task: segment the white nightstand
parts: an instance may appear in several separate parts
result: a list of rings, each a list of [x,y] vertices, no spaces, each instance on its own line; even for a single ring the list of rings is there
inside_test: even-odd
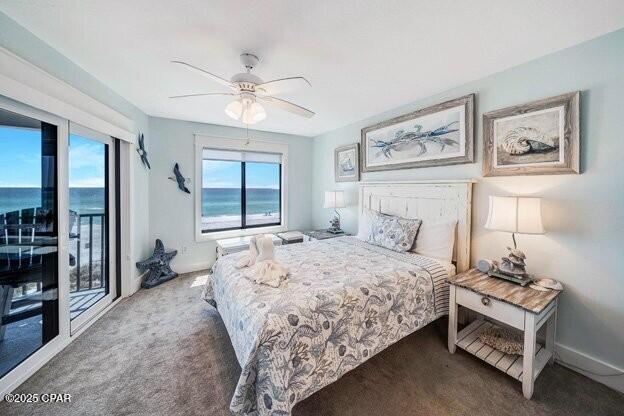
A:
[[[454,353],[457,346],[522,382],[523,394],[527,399],[531,399],[535,380],[547,363],[554,361],[554,345],[559,291],[551,290],[543,292],[492,277],[473,269],[451,277],[447,280],[450,285],[448,347],[450,352]],[[503,323],[524,332],[524,356],[502,353],[481,342],[478,337],[481,332],[493,325],[482,317]],[[480,317],[457,333],[457,312],[460,305],[478,313]],[[546,324],[545,345],[537,344],[537,331]]]
[[[282,241],[283,245],[299,243],[304,242],[305,237],[304,234],[298,231],[289,231],[285,232],[279,233],[277,235]]]
[[[323,240],[340,237],[346,236],[350,236],[351,234],[345,232],[337,234],[331,233],[324,229],[323,230],[319,230],[307,231],[303,233],[306,237],[306,241],[310,241]]]

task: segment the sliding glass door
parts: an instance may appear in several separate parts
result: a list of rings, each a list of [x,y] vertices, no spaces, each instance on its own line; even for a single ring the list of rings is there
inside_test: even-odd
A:
[[[0,379],[59,335],[60,314],[59,301],[59,272],[58,169],[58,138],[64,129],[58,125],[33,117],[33,112],[23,111],[29,115],[7,110],[0,104]]]
[[[0,392],[8,392],[68,344],[70,339],[106,308],[119,296],[121,261],[118,238],[121,233],[121,207],[117,191],[123,187],[118,174],[123,168],[119,152],[128,152],[117,139],[72,123],[67,120],[0,96]]]
[[[68,214],[69,228],[69,267],[71,332],[73,332],[111,303],[116,295],[115,230],[115,146],[112,138],[77,125],[71,124],[69,142],[69,210]]]

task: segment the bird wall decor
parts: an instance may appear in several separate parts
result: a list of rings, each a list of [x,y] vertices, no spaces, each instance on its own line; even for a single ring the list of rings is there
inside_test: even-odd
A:
[[[178,186],[179,189],[184,192],[190,194],[190,190],[187,188],[186,183],[190,183],[190,178],[186,178],[181,174],[178,163],[176,162],[173,169],[174,177],[170,177],[168,178],[176,182],[177,182]]]
[[[138,143],[139,147],[136,150],[139,155],[144,166],[145,166],[149,169],[151,169],[150,163],[149,162],[147,158],[147,151],[145,150],[144,141],[144,136],[141,132],[138,139]]]

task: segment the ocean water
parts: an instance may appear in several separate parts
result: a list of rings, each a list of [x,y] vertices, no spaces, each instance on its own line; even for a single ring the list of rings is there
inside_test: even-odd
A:
[[[202,216],[213,216],[236,215],[241,213],[241,193],[239,189],[225,188],[204,188],[202,195]],[[8,212],[20,209],[37,207],[41,206],[41,188],[0,188],[0,213]],[[105,204],[105,197],[104,188],[70,188],[70,209],[82,214],[95,213],[103,213]],[[247,214],[256,214],[274,213],[279,212],[280,204],[279,189],[268,189],[252,188],[247,190]]]
[[[204,188],[202,195],[202,214],[204,217],[229,215],[238,215],[241,211],[241,193],[239,189],[229,188]],[[279,212],[280,206],[280,197],[278,189],[248,188],[246,194],[247,203],[246,210],[247,214],[256,214],[275,213]]]
[[[33,208],[41,206],[41,188],[0,188],[0,213],[8,212],[26,208]],[[70,209],[81,214],[103,213],[105,205],[105,197],[104,188],[70,188]]]

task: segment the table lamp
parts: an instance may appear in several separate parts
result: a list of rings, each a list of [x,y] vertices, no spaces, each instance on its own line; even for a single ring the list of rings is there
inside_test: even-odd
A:
[[[528,277],[525,268],[526,255],[521,250],[517,249],[515,234],[544,234],[545,231],[542,224],[541,211],[541,198],[533,197],[520,197],[512,196],[508,197],[494,196],[489,196],[489,211],[487,220],[485,225],[485,229],[507,232],[511,233],[513,242],[513,248],[507,247],[510,256],[502,258],[502,262],[499,266],[497,270],[506,275],[515,277],[520,279],[524,279]]]
[[[339,234],[344,232],[340,228],[340,215],[337,209],[345,207],[344,191],[325,191],[325,195],[324,208],[333,208],[336,215],[330,222],[331,226],[327,231],[334,234]]]

